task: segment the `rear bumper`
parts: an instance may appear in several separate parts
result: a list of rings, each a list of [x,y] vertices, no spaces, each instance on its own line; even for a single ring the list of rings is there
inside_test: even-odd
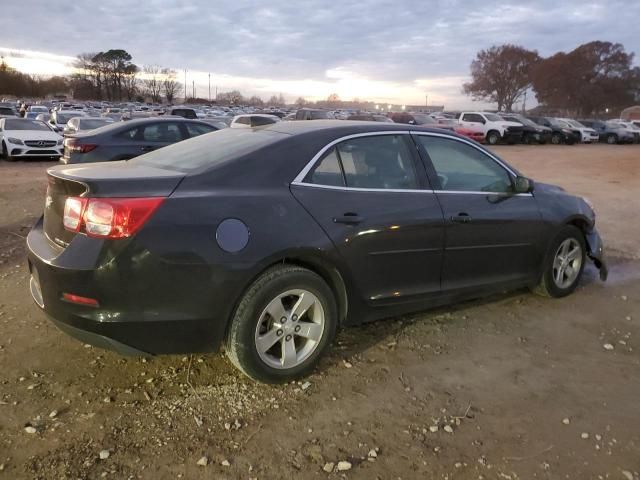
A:
[[[131,271],[131,267],[111,259],[106,264],[102,259],[102,246],[88,243],[93,240],[79,235],[65,250],[54,244],[43,234],[41,220],[28,235],[27,241],[29,269],[31,273],[30,290],[35,303],[63,332],[86,343],[127,355],[177,354],[216,351],[222,343],[229,311],[228,304],[221,304],[220,295],[206,295],[206,289],[214,285],[202,285],[202,267],[194,268],[188,265],[181,265],[175,268],[167,268],[147,253],[147,266],[136,266],[137,271]],[[76,304],[63,300],[63,292],[95,299],[100,303],[98,307]]]

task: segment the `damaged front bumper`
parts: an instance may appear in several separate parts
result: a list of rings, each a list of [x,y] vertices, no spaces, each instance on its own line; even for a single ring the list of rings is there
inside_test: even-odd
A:
[[[600,274],[600,278],[602,281],[606,281],[608,276],[608,267],[606,261],[603,243],[599,234],[595,228],[585,235],[588,250],[587,255],[594,263],[599,270]]]

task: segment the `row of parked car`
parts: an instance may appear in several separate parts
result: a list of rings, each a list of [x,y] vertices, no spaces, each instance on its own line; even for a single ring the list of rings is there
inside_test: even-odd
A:
[[[22,119],[13,107],[0,103],[0,153],[4,159],[13,160],[22,157],[57,157],[65,164],[129,159],[164,146],[223,128],[253,128],[288,120],[314,120],[335,118],[335,112],[310,108],[302,108],[287,115],[285,111],[270,109],[259,110],[252,108],[252,113],[246,113],[237,107],[211,110],[203,117],[202,111],[190,106],[173,106],[145,111],[127,110],[123,112],[119,107],[105,107],[103,111],[94,105],[58,104],[50,108],[44,105],[31,105],[24,109]],[[384,114],[361,111],[340,117],[348,120],[384,122],[417,125],[448,130],[491,145],[500,143],[567,144],[605,142],[610,144],[621,143],[640,143],[640,122],[583,120],[549,117],[529,117],[514,113],[495,113],[478,111],[425,113],[417,112],[391,112]],[[215,113],[224,117],[211,117]]]

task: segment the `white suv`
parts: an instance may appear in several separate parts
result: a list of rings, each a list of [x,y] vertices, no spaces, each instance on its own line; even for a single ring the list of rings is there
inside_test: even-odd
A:
[[[522,124],[510,121],[506,121],[496,114],[483,112],[461,112],[458,118],[458,123],[462,126],[477,131],[482,131],[485,135],[485,139],[488,144],[493,145],[498,144],[501,140],[509,143],[517,143],[521,141],[523,133]]]

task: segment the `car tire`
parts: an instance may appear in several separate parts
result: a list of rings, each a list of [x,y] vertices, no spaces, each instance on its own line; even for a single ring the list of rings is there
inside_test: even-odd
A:
[[[499,132],[495,131],[491,131],[487,133],[486,138],[486,142],[490,145],[497,145],[500,139],[500,135]]]
[[[608,134],[606,138],[606,143],[612,145],[612,144],[616,144],[618,143],[618,139],[616,135],[614,134]]]
[[[2,158],[9,162],[13,162],[17,160],[16,159],[8,154],[8,151],[5,142],[3,142],[2,145]]]
[[[562,143],[562,138],[560,134],[556,133],[554,133],[551,137],[551,143],[554,145],[558,145]]]
[[[533,292],[539,295],[548,297],[559,298],[569,295],[575,290],[582,276],[586,260],[586,243],[582,231],[575,226],[567,225],[560,230],[552,242],[544,261],[544,268],[540,282],[537,286],[533,288]]]
[[[236,309],[228,330],[226,341],[226,354],[234,365],[250,378],[265,383],[281,383],[302,377],[310,373],[334,338],[338,323],[338,311],[333,291],[320,276],[310,270],[292,265],[279,265],[264,272],[247,290]],[[294,306],[304,298],[315,302],[296,320]],[[277,320],[278,310],[282,316],[282,320]],[[290,355],[293,346],[294,357]],[[299,332],[305,331],[308,336]]]

